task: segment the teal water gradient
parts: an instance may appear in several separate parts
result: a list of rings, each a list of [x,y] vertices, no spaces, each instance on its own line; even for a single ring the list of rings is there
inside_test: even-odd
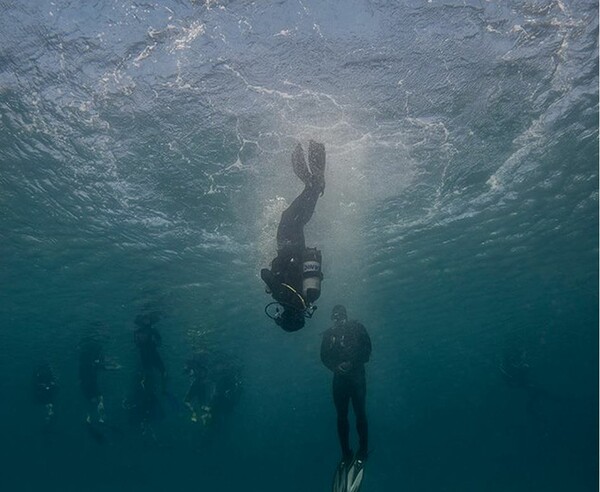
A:
[[[3,2],[0,24],[0,357],[2,400],[0,407],[0,486],[3,490],[118,491],[208,490],[328,490],[338,454],[329,375],[319,362],[320,333],[328,327],[330,307],[341,301],[370,330],[374,348],[368,368],[368,406],[372,451],[362,491],[595,491],[598,481],[598,5],[590,0],[509,2],[461,1],[298,1],[264,2],[167,0],[159,3]],[[148,304],[165,313],[160,325],[172,392],[180,401],[188,388],[182,365],[194,348],[207,346],[235,356],[244,365],[244,393],[231,418],[211,437],[201,435],[178,406],[165,404],[166,419],[156,425],[157,443],[148,443],[128,423],[121,404],[136,368],[132,320]],[[307,242],[323,250],[325,281],[317,312],[301,333],[284,334],[263,315],[268,299],[257,273],[275,253],[274,234],[279,214],[301,189],[290,169],[290,153],[296,141],[323,140],[328,151],[327,188],[306,231]],[[124,367],[102,376],[109,420],[115,428],[101,447],[84,430],[85,405],[77,381],[77,345],[97,321],[105,325],[105,351]],[[32,368],[44,357],[51,361],[60,380],[56,422],[50,433],[44,432],[40,410],[29,401]],[[532,408],[530,391],[508,386],[499,367],[509,350],[524,351],[531,369],[531,384],[543,394]]]

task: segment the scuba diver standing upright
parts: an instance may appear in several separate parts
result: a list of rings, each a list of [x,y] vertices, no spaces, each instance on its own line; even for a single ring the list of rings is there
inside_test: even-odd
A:
[[[364,465],[368,455],[368,425],[366,411],[366,381],[365,364],[369,361],[372,347],[370,338],[363,324],[354,320],[348,320],[346,308],[342,305],[335,305],[330,316],[335,324],[324,333],[321,348],[321,360],[326,367],[333,372],[332,392],[337,415],[337,429],[342,456],[334,477],[333,492],[358,491],[364,474]],[[355,456],[350,446],[349,433],[350,428],[348,414],[351,401],[356,419],[356,428],[359,440],[359,447]]]
[[[271,264],[271,269],[262,268],[260,274],[267,287],[267,292],[271,294],[275,302],[268,305],[278,304],[283,308],[281,313],[278,308],[276,315],[267,314],[284,330],[290,332],[299,330],[304,327],[306,317],[310,317],[315,308],[312,304],[320,297],[320,284],[323,277],[321,270],[321,252],[315,248],[307,248],[305,244],[304,227],[312,217],[318,198],[324,193],[325,183],[324,175],[326,160],[324,144],[309,140],[308,165],[305,158],[301,143],[297,145],[292,154],[292,166],[295,174],[305,185],[304,189],[282,214],[277,231],[277,255]]]
[[[32,384],[34,402],[39,405],[45,407],[44,418],[46,424],[50,424],[55,419],[55,402],[59,389],[58,380],[50,363],[44,360],[35,368]]]
[[[160,313],[154,312],[137,315],[135,319],[134,341],[139,351],[142,368],[142,377],[141,382],[142,386],[154,386],[154,372],[158,371],[163,392],[166,392],[166,369],[163,361],[158,351],[158,347],[163,342],[160,334],[154,325],[160,318]]]
[[[106,368],[103,348],[99,340],[91,339],[85,339],[80,346],[79,361],[79,378],[81,390],[85,398],[87,404],[86,423],[91,425],[93,420],[93,415],[96,414],[97,423],[103,424],[105,420],[105,412],[103,392],[100,389],[98,382],[98,376],[100,371]]]
[[[83,337],[79,345],[79,379],[81,391],[86,401],[86,415],[85,420],[87,424],[91,424],[95,421],[100,424],[104,424],[106,419],[105,408],[104,394],[99,383],[100,372],[118,370],[122,367],[115,359],[106,357],[104,351],[104,342],[106,339],[101,333],[93,333],[93,334]],[[94,327],[105,327],[100,323],[94,323]]]
[[[236,360],[224,354],[210,351],[198,351],[186,362],[185,371],[190,377],[191,383],[183,401],[190,411],[190,421],[195,422],[200,421],[204,427],[208,427],[215,420],[222,420],[225,414],[231,411],[239,400],[242,390],[242,369]]]

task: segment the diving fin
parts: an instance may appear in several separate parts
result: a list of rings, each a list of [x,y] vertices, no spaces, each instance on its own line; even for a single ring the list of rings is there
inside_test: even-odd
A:
[[[304,155],[304,151],[301,144],[297,144],[292,154],[292,165],[294,172],[299,179],[306,185],[310,183],[311,179],[311,174],[308,168]]]
[[[324,177],[326,162],[326,156],[324,144],[310,140],[309,145],[308,156],[310,171],[313,177],[312,180],[312,184],[316,186],[321,190],[321,194],[323,194],[325,187],[325,177]]]
[[[333,480],[332,492],[346,492],[347,488],[348,464],[350,464],[346,461],[342,460],[338,465],[335,472]]]
[[[355,459],[352,463],[348,471],[347,478],[347,484],[346,488],[343,492],[359,492],[361,484],[363,479],[364,473],[364,461],[359,459]]]

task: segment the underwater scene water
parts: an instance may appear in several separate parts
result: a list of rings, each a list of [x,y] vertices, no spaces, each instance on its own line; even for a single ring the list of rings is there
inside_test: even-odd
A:
[[[4,491],[329,491],[340,453],[329,372],[318,355],[333,305],[340,303],[368,329],[374,350],[366,367],[370,452],[361,491],[598,491],[598,2],[590,0],[496,1],[476,0],[290,0],[34,1],[0,1],[0,391],[0,489]],[[270,298],[258,273],[276,254],[275,232],[281,213],[303,188],[290,167],[291,150],[311,139],[324,143],[327,153],[326,188],[305,231],[307,245],[322,250],[324,279],[315,314],[301,331],[285,333],[263,311]],[[167,383],[144,380],[134,334],[147,320],[160,336]],[[214,383],[215,407],[186,405],[195,357]],[[95,389],[89,362],[105,365]],[[356,446],[354,415],[350,413],[352,444]]]

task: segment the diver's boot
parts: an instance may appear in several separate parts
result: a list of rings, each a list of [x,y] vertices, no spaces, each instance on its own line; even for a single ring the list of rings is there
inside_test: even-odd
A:
[[[307,186],[310,182],[311,178],[311,174],[308,168],[304,155],[304,151],[301,144],[297,144],[292,154],[292,165],[294,172],[299,179]]]
[[[308,156],[310,171],[312,175],[311,184],[319,189],[322,195],[324,193],[325,185],[325,177],[324,177],[326,162],[325,145],[311,140],[310,139],[309,144]]]
[[[359,448],[359,449],[356,455],[356,460],[357,460],[364,463],[365,462],[367,461],[368,455],[369,454],[367,450],[363,448]]]

